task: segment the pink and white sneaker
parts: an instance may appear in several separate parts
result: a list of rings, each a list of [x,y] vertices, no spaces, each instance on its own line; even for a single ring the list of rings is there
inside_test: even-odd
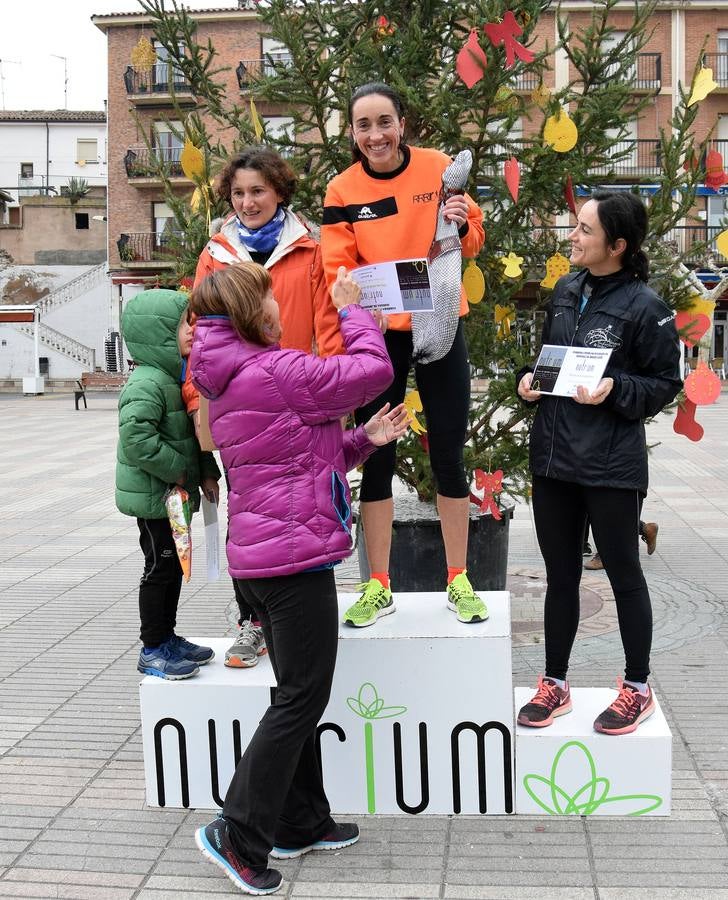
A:
[[[621,677],[617,679],[618,695],[611,705],[598,716],[594,723],[594,730],[600,733],[614,735],[628,734],[635,731],[639,725],[651,715],[655,709],[654,698],[651,689],[648,685],[646,694],[642,694],[630,685],[625,685]]]

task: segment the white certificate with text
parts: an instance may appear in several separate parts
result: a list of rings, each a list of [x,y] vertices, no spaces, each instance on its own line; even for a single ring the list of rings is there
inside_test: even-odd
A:
[[[351,271],[351,277],[358,284],[362,291],[361,306],[371,310],[379,310],[385,313],[404,313],[433,311],[433,303],[428,262],[426,258],[418,258],[380,263],[359,267]]]
[[[576,395],[578,386],[584,386],[590,393],[594,392],[602,378],[612,351],[611,349],[550,345],[543,345],[533,373],[531,389],[546,394],[572,397]]]

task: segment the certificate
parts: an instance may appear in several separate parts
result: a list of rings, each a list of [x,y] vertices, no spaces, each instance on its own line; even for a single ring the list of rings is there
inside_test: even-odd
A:
[[[576,395],[578,386],[584,386],[591,394],[595,391],[604,373],[612,350],[608,349],[551,345],[543,345],[533,373],[531,389],[546,394],[572,397]]]
[[[207,581],[212,582],[219,580],[220,576],[219,555],[219,534],[218,513],[216,504],[201,496],[201,503],[205,535],[206,555]]]
[[[420,258],[380,263],[359,267],[351,271],[351,278],[361,287],[362,294],[360,306],[372,310],[378,309],[385,313],[401,313],[433,311],[433,304],[428,262],[426,258]]]

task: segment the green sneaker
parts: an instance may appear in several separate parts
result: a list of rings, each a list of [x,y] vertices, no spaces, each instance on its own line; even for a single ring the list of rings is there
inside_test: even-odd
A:
[[[447,607],[456,613],[459,621],[465,623],[472,623],[481,622],[487,619],[489,614],[486,605],[474,591],[464,571],[455,577],[447,587],[448,599]]]
[[[374,624],[380,616],[387,615],[395,611],[391,590],[385,588],[377,578],[372,578],[367,582],[358,585],[357,589],[363,592],[358,601],[351,606],[344,616],[343,623],[358,627],[364,627]]]

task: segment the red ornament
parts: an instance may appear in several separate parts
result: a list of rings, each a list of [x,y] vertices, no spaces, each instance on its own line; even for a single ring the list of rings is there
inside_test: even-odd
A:
[[[506,68],[512,68],[516,56],[524,62],[529,63],[533,61],[536,56],[515,39],[524,32],[510,9],[505,14],[501,24],[488,24],[484,26],[484,30],[493,45],[498,46],[504,45],[506,60]]]
[[[479,44],[476,31],[473,29],[463,47],[458,53],[456,61],[456,72],[468,88],[472,88],[482,78],[487,65],[487,58]]]
[[[382,15],[378,17],[376,25],[377,29],[377,35],[380,37],[384,37],[393,35],[395,31],[395,26],[390,23],[386,16]]]
[[[512,157],[504,163],[504,173],[507,186],[514,202],[517,202],[518,198],[520,178],[520,174],[519,163],[515,157]]]
[[[577,213],[575,197],[572,179],[570,175],[568,175],[564,187],[564,198],[571,213],[577,217]]]
[[[501,520],[502,517],[499,511],[494,495],[499,494],[502,490],[503,471],[499,469],[491,473],[486,473],[477,468],[474,473],[477,488],[484,491],[482,500],[476,496],[474,502],[478,503],[481,511],[484,512],[490,511],[495,520]],[[471,494],[471,499],[475,496]]]
[[[700,361],[695,371],[691,372],[685,380],[684,387],[686,397],[696,405],[707,405],[717,401],[721,391],[721,383],[716,373],[711,370],[704,361]]]
[[[693,442],[697,442],[701,440],[704,435],[704,428],[695,420],[696,404],[687,398],[679,404],[673,428],[675,433],[684,435]]]
[[[705,166],[706,172],[704,181],[705,185],[716,191],[721,187],[728,182],[728,177],[723,169],[723,158],[720,152],[712,150],[707,153]]]
[[[680,338],[688,347],[692,347],[697,344],[710,327],[710,318],[706,315],[701,313],[699,314],[684,310],[676,313],[675,323]]]

